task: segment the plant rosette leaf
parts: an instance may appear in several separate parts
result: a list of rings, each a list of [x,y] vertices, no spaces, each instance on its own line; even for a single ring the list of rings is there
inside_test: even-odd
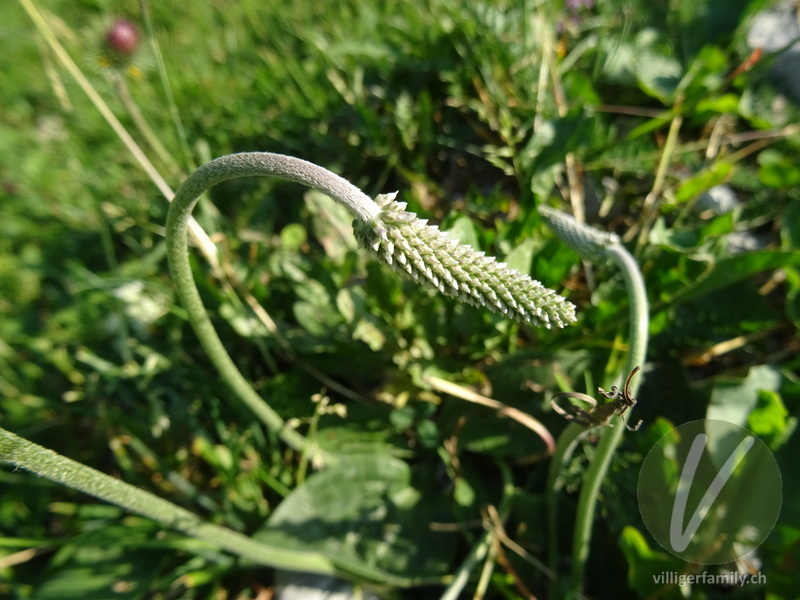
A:
[[[422,524],[430,522],[440,504],[432,495],[412,486],[410,466],[388,454],[375,454],[347,457],[340,462],[310,476],[303,485],[294,490],[275,510],[266,528],[253,537],[271,546],[312,551],[328,557],[344,572],[373,581],[395,581],[399,578],[417,582],[437,579],[448,572],[455,544],[454,534],[434,531]]]

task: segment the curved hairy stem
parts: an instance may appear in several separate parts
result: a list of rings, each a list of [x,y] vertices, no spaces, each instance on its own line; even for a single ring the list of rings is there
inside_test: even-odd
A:
[[[547,207],[540,207],[539,211],[547,223],[565,242],[583,257],[593,261],[610,260],[619,268],[623,276],[630,303],[629,309],[630,315],[629,346],[624,372],[631,372],[645,361],[648,338],[649,310],[644,282],[636,261],[620,242],[616,235],[601,232],[577,222],[570,216]],[[573,540],[572,565],[569,581],[569,588],[573,594],[579,592],[587,558],[598,493],[611,461],[614,452],[620,443],[625,427],[618,423],[611,427],[604,428],[590,465],[584,476],[578,507]],[[555,568],[557,552],[556,535],[557,531],[555,494],[557,479],[563,465],[569,458],[585,428],[576,424],[570,424],[559,438],[548,476],[547,499],[549,518],[552,527],[549,547],[551,568]],[[642,378],[638,377],[631,382],[631,393],[636,394]]]
[[[256,392],[240,372],[222,344],[204,307],[191,270],[187,243],[192,211],[200,196],[213,185],[237,177],[258,175],[273,176],[298,182],[321,191],[348,208],[355,218],[354,227],[356,239],[380,261],[407,275],[416,282],[430,284],[446,294],[527,323],[562,326],[575,320],[573,305],[528,277],[455,241],[404,210],[404,205],[393,201],[393,197],[381,196],[376,203],[347,181],[320,167],[293,157],[266,153],[244,153],[215,159],[192,173],[177,191],[167,218],[167,244],[170,267],[176,288],[202,346],[224,380],[236,394],[271,430],[276,431],[289,446],[314,458],[333,461],[334,457],[317,451],[302,435],[287,426],[283,420]],[[206,540],[259,563],[281,568],[347,575],[402,586],[421,584],[416,580],[396,577],[311,552],[298,552],[264,546],[230,530],[205,523],[191,513],[157,497],[0,429],[0,461],[9,463],[154,519],[197,538]]]
[[[580,494],[573,541],[572,566],[570,581],[572,590],[577,592],[580,588],[586,561],[588,557],[591,534],[598,494],[614,453],[622,439],[625,428],[618,422],[614,427],[604,429],[590,465],[584,477],[584,483]],[[645,363],[648,334],[649,313],[645,285],[640,271],[636,262],[630,253],[620,244],[614,244],[607,249],[607,255],[617,266],[623,275],[630,302],[629,310],[630,314],[629,349],[625,365],[624,372],[631,372],[636,366]],[[636,377],[631,383],[631,392],[635,395],[641,383],[641,377]]]
[[[297,451],[308,452],[308,441],[296,431],[287,427],[285,422],[255,391],[238,369],[223,345],[207,313],[194,280],[189,260],[187,237],[188,225],[191,213],[200,196],[209,188],[223,181],[246,176],[273,176],[298,182],[320,190],[344,205],[359,219],[370,222],[378,216],[379,208],[369,197],[345,180],[316,165],[291,157],[265,153],[245,153],[225,156],[214,160],[194,171],[179,188],[170,207],[167,222],[167,243],[170,268],[175,286],[193,327],[203,348],[224,380],[244,403],[272,430],[278,432],[282,440]]]
[[[284,422],[254,390],[235,365],[218,336],[203,305],[193,277],[188,256],[187,229],[193,209],[199,198],[207,189],[223,181],[243,176],[272,176],[298,182],[321,191],[347,208],[354,216],[354,232],[360,246],[372,252],[377,259],[419,283],[431,285],[443,293],[521,321],[546,326],[563,326],[575,320],[574,306],[541,284],[495,260],[457,242],[404,209],[406,205],[394,201],[394,195],[379,196],[377,203],[344,179],[314,164],[292,157],[269,153],[240,153],[215,159],[192,173],[178,190],[169,211],[167,222],[167,242],[170,267],[176,288],[202,346],[224,380],[255,414],[290,446],[301,451],[309,451],[307,440]]]

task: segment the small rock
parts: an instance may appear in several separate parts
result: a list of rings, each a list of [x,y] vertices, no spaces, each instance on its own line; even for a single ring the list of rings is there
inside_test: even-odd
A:
[[[729,185],[718,185],[713,187],[703,194],[697,201],[694,208],[701,213],[708,211],[712,212],[714,216],[726,214],[734,210],[741,203],[735,191]]]
[[[777,57],[771,71],[773,76],[783,84],[787,93],[796,100],[800,100],[800,40],[800,25],[798,25],[798,10],[796,4],[791,0],[785,0],[774,7],[761,11],[754,17],[747,35],[748,46],[752,49],[760,48],[767,52],[778,52],[794,42],[790,49]]]

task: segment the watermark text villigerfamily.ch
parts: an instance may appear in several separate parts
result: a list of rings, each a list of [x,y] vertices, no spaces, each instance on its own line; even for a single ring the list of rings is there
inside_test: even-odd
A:
[[[696,574],[688,574],[671,571],[667,571],[652,575],[654,583],[662,585],[676,584],[682,586],[697,584],[703,584],[722,585],[731,587],[735,586],[742,587],[747,584],[766,584],[766,577],[762,572],[751,573],[728,572],[716,573],[703,572]]]

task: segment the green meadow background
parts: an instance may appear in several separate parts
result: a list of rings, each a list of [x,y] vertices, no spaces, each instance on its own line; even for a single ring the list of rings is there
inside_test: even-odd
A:
[[[549,408],[554,391],[592,392],[619,375],[626,355],[628,302],[617,270],[583,262],[544,226],[535,209],[542,202],[579,215],[594,227],[619,234],[642,268],[651,305],[650,344],[633,418],[644,425],[625,437],[602,487],[582,593],[585,598],[796,598],[800,557],[799,386],[800,264],[800,105],[774,71],[788,53],[753,50],[746,40],[755,13],[776,4],[760,0],[377,1],[341,0],[167,2],[163,1],[5,0],[0,30],[0,426],[249,536],[296,517],[300,524],[294,545],[316,527],[311,545],[395,575],[429,582],[423,587],[381,586],[390,598],[437,598],[485,530],[497,536],[488,560],[475,567],[462,598],[562,598],[578,492],[594,446],[586,440],[569,463],[558,491],[557,573],[547,573],[548,526],[543,507],[549,454],[542,438],[512,419],[439,390],[429,377],[438,377],[528,413],[556,437],[568,424]],[[194,214],[219,249],[218,269],[194,250],[195,279],[226,347],[260,395],[298,430],[329,451],[394,466],[403,472],[385,499],[365,505],[371,479],[329,477],[278,440],[226,389],[200,348],[169,280],[164,239],[168,189],[210,158],[240,151],[276,151],[315,162],[350,180],[370,195],[395,191],[420,216],[566,295],[578,307],[579,323],[560,331],[523,326],[412,285],[356,249],[348,215],[328,199],[292,183],[264,178],[237,179],[215,187]],[[79,598],[269,598],[276,573],[22,470],[0,470],[0,596],[14,599]],[[783,510],[771,535],[746,562],[728,567],[760,571],[767,583],[736,588],[655,584],[653,574],[690,569],[655,543],[638,515],[638,470],[654,442],[680,423],[717,415],[745,426],[767,443],[783,473]],[[29,10],[39,11],[48,30],[154,167],[148,174],[32,21]],[[110,51],[105,35],[118,18],[136,24],[140,43],[130,56]],[[361,536],[353,548],[336,546],[356,530]],[[750,502],[775,490],[751,489]]]

